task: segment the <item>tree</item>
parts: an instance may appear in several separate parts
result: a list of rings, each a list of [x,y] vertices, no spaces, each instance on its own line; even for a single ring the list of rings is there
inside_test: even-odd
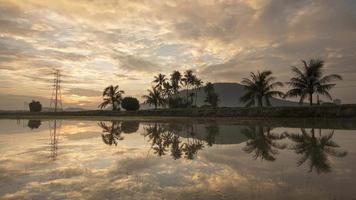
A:
[[[159,90],[163,89],[163,84],[165,83],[167,79],[164,74],[159,73],[158,75],[154,77],[154,81],[152,82],[156,83],[155,88],[158,88]]]
[[[206,94],[206,98],[204,102],[208,103],[209,104],[213,107],[217,107],[218,105],[219,98],[217,93],[215,91],[214,85],[210,82],[209,82],[205,85],[204,90]]]
[[[311,59],[308,64],[306,61],[302,60],[303,66],[302,70],[296,67],[292,67],[292,72],[294,73],[294,77],[287,83],[292,89],[291,89],[286,93],[285,97],[300,97],[299,103],[303,103],[308,96],[310,105],[313,105],[313,94],[322,95],[326,96],[327,98],[332,99],[332,98],[329,92],[335,85],[330,83],[331,81],[336,80],[342,80],[342,77],[340,75],[334,74],[323,76],[324,61],[317,59]]]
[[[331,168],[329,160],[329,156],[338,157],[343,157],[347,155],[346,151],[339,151],[340,146],[333,141],[332,139],[334,131],[332,131],[328,134],[322,134],[319,128],[319,136],[316,136],[314,128],[312,128],[309,133],[305,129],[301,129],[302,134],[285,134],[296,144],[292,148],[296,154],[299,154],[303,156],[298,160],[298,166],[300,166],[304,163],[308,161],[309,167],[309,172],[312,172],[314,168],[317,173],[327,173],[331,171]]]
[[[189,95],[189,91],[188,91],[190,87],[194,85],[195,77],[192,70],[187,70],[187,72],[186,70],[182,79],[182,82],[183,84],[186,88],[186,101],[188,102]]]
[[[152,87],[152,90],[146,90],[150,93],[147,95],[141,96],[145,99],[145,103],[149,104],[150,105],[154,105],[156,110],[158,106],[163,105],[164,105],[165,101],[165,100],[162,95],[160,91],[154,87]]]
[[[123,108],[128,111],[134,111],[139,110],[140,106],[138,99],[137,99],[133,97],[125,97],[122,101],[121,105],[122,107]]]
[[[31,103],[29,103],[29,106],[30,112],[40,112],[42,110],[42,106],[40,102],[39,101],[35,101],[33,99]]]
[[[166,99],[171,98],[171,97],[173,94],[173,89],[172,85],[168,82],[164,82],[163,84],[163,88],[162,91],[163,95]]]
[[[203,84],[203,82],[200,78],[199,80],[197,77],[194,79],[195,95],[195,106],[197,106],[198,90],[199,92]]]
[[[113,111],[118,110],[120,109],[120,105],[122,100],[122,94],[124,94],[124,92],[123,90],[119,90],[119,86],[117,85],[115,86],[111,85],[104,89],[103,95],[102,93],[103,98],[103,102],[99,105],[99,108],[102,109],[108,106],[109,105],[111,105]]]
[[[178,71],[173,71],[173,72],[170,76],[170,78],[173,94],[177,94],[179,92],[182,76],[180,72]]]
[[[272,73],[271,71],[264,71],[260,72],[258,71],[256,75],[252,71],[250,75],[251,79],[245,78],[243,79],[242,83],[246,92],[239,100],[246,104],[246,107],[254,106],[256,103],[256,99],[257,101],[257,105],[260,107],[264,106],[263,105],[263,101],[264,99],[267,106],[271,106],[270,99],[272,97],[280,96],[281,98],[284,94],[281,92],[273,89],[277,88],[275,87],[280,87],[284,85],[280,82],[275,82],[276,78],[272,76],[271,77]]]

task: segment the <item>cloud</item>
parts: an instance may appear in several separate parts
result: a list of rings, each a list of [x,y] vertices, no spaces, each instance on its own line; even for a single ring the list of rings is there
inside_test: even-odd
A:
[[[72,88],[67,91],[70,94],[81,96],[95,97],[100,96],[101,96],[102,92],[100,91],[90,89],[76,88]]]
[[[345,89],[335,88],[334,92],[347,102],[352,102],[356,98],[352,95],[352,75],[356,73],[355,63],[356,5],[352,0],[335,1],[331,0],[241,0],[237,1],[227,0],[216,1],[212,0],[181,1],[171,0],[161,1],[155,0],[119,1],[115,0],[97,1],[80,0],[76,1],[64,0],[51,2],[38,0],[24,2],[13,0],[2,0],[0,4],[0,78],[3,83],[0,87],[0,92],[4,94],[8,93],[19,94],[24,91],[29,95],[45,95],[49,92],[45,90],[48,79],[52,79],[45,70],[60,69],[62,73],[70,76],[62,78],[67,90],[78,88],[92,88],[97,91],[110,84],[119,84],[130,92],[141,95],[145,92],[155,73],[169,73],[174,70],[194,69],[205,81],[225,81],[238,82],[252,71],[267,69],[272,70],[279,80],[285,81],[290,77],[290,66],[299,64],[299,60],[319,57],[325,59],[327,68],[326,72],[339,73],[347,78],[339,84]]]

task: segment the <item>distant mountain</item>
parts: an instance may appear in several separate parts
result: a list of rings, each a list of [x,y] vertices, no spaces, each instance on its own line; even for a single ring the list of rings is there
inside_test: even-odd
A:
[[[213,83],[215,90],[219,96],[220,101],[219,102],[219,107],[244,107],[245,104],[244,104],[239,100],[241,96],[245,93],[243,85],[242,85],[238,83]],[[290,101],[282,99],[275,98],[271,98],[271,102],[272,106],[299,106],[301,105],[296,102]],[[197,106],[201,106],[207,103],[204,102],[206,95],[203,88],[202,88],[198,91],[197,95],[198,93]],[[140,109],[145,109],[152,108],[154,108],[147,105],[142,104]],[[186,97],[186,90],[182,90],[179,94],[183,97]],[[190,92],[188,93],[193,92],[195,93],[196,89],[193,89],[188,91]]]

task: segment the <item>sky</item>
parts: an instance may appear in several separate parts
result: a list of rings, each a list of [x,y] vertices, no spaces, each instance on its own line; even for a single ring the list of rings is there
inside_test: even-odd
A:
[[[183,71],[191,68],[204,82],[239,82],[252,71],[272,70],[279,81],[288,81],[291,77],[291,66],[300,66],[302,59],[320,58],[325,60],[325,73],[337,73],[343,76],[344,80],[339,82],[331,94],[336,98],[342,99],[342,103],[356,103],[356,97],[356,34],[356,0],[178,0],[99,0],[0,0],[0,109],[22,109],[25,102],[36,98],[46,102],[51,96],[53,70],[58,69],[62,72],[62,98],[65,107],[95,108],[99,104],[102,91],[107,85],[119,85],[126,95],[140,98],[151,86],[154,74],[163,73],[168,74],[175,70]]]

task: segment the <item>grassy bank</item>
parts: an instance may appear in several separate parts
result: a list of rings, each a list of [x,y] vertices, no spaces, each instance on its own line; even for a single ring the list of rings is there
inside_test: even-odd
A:
[[[353,105],[329,106],[294,107],[275,107],[253,108],[202,108],[180,109],[169,109],[147,110],[131,111],[133,112],[122,111],[118,112],[97,110],[68,112],[41,112],[37,113],[8,111],[0,111],[0,118],[12,118],[35,117],[64,117],[68,116],[77,117],[122,117],[129,116],[138,117],[142,116],[163,117],[228,117],[251,118],[356,118],[356,105],[352,104]]]

